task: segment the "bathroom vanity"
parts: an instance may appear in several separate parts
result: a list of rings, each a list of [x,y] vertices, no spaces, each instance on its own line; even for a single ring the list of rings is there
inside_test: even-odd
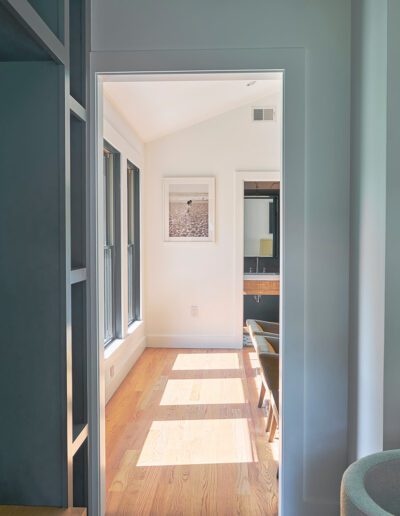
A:
[[[244,274],[243,291],[244,295],[253,295],[262,296],[264,295],[279,296],[280,292],[280,278],[279,274]]]

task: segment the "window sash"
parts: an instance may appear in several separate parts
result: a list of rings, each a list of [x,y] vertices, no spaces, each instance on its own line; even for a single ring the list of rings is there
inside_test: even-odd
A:
[[[134,244],[134,237],[135,239],[134,230],[135,221],[134,218],[135,214],[134,213],[134,170],[128,168],[127,175],[127,183],[128,205],[127,207],[128,211],[128,246]]]
[[[104,217],[104,341],[105,345],[112,341],[115,337],[116,333],[116,319],[115,308],[116,304],[115,293],[115,247],[114,243],[115,223],[115,193],[114,158],[112,153],[105,151],[104,154]]]
[[[134,218],[138,216],[139,204],[139,197],[138,170],[128,166],[127,175],[127,211],[128,221],[127,219],[128,233],[127,258],[128,262],[128,325],[139,319],[140,288],[139,275],[139,262],[138,254],[140,249],[139,236],[139,232],[137,227],[135,227],[138,221]]]
[[[134,245],[129,243],[128,248],[128,307],[128,324],[132,323],[135,319],[134,292]]]
[[[110,246],[114,245],[115,219],[115,210],[114,201],[115,197],[114,190],[114,161],[112,153],[105,153],[104,158],[104,244]]]
[[[113,248],[105,245],[104,250],[104,341],[106,344],[113,340],[115,336],[115,323],[114,302],[114,298],[113,294],[114,290],[114,271]]]

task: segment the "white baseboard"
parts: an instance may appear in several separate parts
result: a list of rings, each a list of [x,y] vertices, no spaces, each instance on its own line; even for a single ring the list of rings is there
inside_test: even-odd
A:
[[[109,357],[105,359],[105,384],[106,404],[121,384],[131,369],[143,352],[146,346],[146,340],[145,336],[140,336],[136,338],[129,335],[119,347],[118,350]],[[110,377],[110,369],[112,366],[114,370],[114,376]]]
[[[195,348],[206,349],[242,349],[242,340],[234,336],[185,335],[148,335],[146,338],[146,347],[155,348],[186,348],[191,349]]]

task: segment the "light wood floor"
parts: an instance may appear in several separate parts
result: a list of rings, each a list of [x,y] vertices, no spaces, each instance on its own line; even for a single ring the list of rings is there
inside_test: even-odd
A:
[[[106,408],[107,515],[152,515],[157,516],[218,515],[276,515],[278,506],[276,473],[277,443],[268,444],[265,432],[265,410],[257,408],[257,387],[255,353],[246,351],[146,349]]]

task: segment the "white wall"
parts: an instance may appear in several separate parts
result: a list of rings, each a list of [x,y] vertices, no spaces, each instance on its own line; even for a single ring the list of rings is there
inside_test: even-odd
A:
[[[105,96],[103,108],[104,119],[103,123],[104,139],[120,153],[121,195],[120,203],[121,209],[121,217],[122,249],[127,249],[127,164],[128,160],[140,169],[141,177],[141,195],[143,199],[144,189],[144,146],[138,137],[130,127]],[[105,389],[106,401],[109,400],[143,351],[145,346],[145,321],[136,322],[128,328],[126,317],[128,302],[127,281],[122,281],[121,303],[122,307],[122,334],[105,349]],[[127,253],[121,252],[121,262],[122,278],[127,277]],[[141,213],[141,223],[143,228],[143,213]],[[142,308],[144,299],[142,295]],[[141,262],[143,271],[143,259]]]
[[[145,314],[147,333],[147,344],[151,346],[202,347],[231,347],[241,345],[237,338],[237,320],[234,264],[235,248],[235,228],[234,224],[235,206],[234,195],[235,175],[237,170],[281,170],[281,103],[279,93],[257,102],[257,105],[276,105],[278,109],[277,122],[253,123],[251,117],[251,105],[239,108],[146,145],[146,194],[144,202],[145,218],[148,222],[145,226],[145,258],[146,264],[145,283]],[[163,217],[162,178],[176,176],[214,176],[216,180],[216,241],[212,243],[167,243],[163,241]],[[192,304],[199,307],[197,318],[191,315]]]

